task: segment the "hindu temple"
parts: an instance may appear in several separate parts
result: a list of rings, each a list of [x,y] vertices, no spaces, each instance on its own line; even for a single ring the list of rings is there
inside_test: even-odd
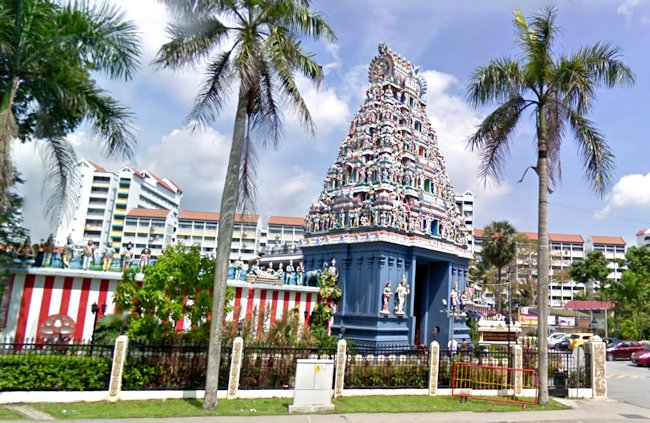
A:
[[[456,292],[465,287],[468,274],[467,264],[471,254],[467,246],[468,234],[455,201],[453,186],[448,176],[445,161],[440,151],[436,134],[428,118],[425,99],[427,85],[418,68],[385,45],[380,43],[378,55],[372,59],[369,68],[369,83],[364,102],[352,120],[348,133],[340,146],[337,158],[327,172],[321,194],[311,206],[306,219],[306,232],[302,247],[306,276],[313,275],[335,262],[343,295],[337,307],[332,328],[334,334],[344,333],[345,337],[373,344],[428,343],[434,338],[446,341],[454,331],[454,319],[450,317],[448,302]]]

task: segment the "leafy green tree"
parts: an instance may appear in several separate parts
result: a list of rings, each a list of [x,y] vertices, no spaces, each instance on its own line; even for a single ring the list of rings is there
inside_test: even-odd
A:
[[[156,63],[164,68],[177,69],[187,67],[206,61],[205,80],[188,119],[205,124],[211,122],[220,111],[232,88],[237,87],[237,104],[232,142],[222,198],[214,283],[214,305],[204,407],[213,410],[217,404],[217,390],[221,344],[223,301],[227,278],[234,219],[238,206],[249,206],[254,196],[254,182],[255,142],[278,144],[282,133],[282,113],[288,110],[296,112],[302,123],[313,132],[313,120],[296,83],[295,74],[301,74],[309,81],[319,84],[322,78],[322,67],[315,62],[312,54],[306,51],[300,41],[301,37],[334,41],[335,35],[322,14],[310,11],[310,0],[160,0],[175,14],[175,22],[167,26],[171,40],[162,46],[158,53]]]
[[[141,287],[136,283],[134,270],[129,270],[124,273],[122,282],[118,285],[114,298],[115,303],[120,309],[131,311],[127,319],[127,334],[137,340],[160,342],[173,342],[179,340],[180,335],[176,330],[176,323],[189,320],[189,329],[181,336],[188,340],[206,342],[209,337],[210,317],[212,310],[212,283],[215,261],[201,253],[200,246],[187,247],[182,245],[166,248],[154,265],[145,268],[144,281]],[[230,302],[234,297],[234,292],[229,287],[226,292],[224,304],[224,314],[232,310]]]
[[[110,153],[130,154],[134,138],[131,128],[131,113],[99,87],[92,74],[99,71],[111,77],[129,79],[135,74],[140,54],[140,41],[134,25],[124,20],[124,16],[117,8],[106,3],[97,5],[85,0],[62,1],[48,0],[3,0],[0,4],[0,211],[7,206],[11,198],[10,189],[14,180],[10,144],[16,136],[23,142],[38,141],[42,148],[49,173],[45,183],[51,194],[45,210],[53,217],[58,217],[60,211],[72,211],[78,187],[76,169],[77,161],[72,147],[65,137],[86,121]]]
[[[646,339],[650,337],[650,247],[631,247],[626,253],[625,258],[622,263],[626,269],[624,270],[620,281],[610,283],[598,292],[600,298],[614,302],[614,311],[612,332],[623,338],[636,339]]]
[[[590,251],[585,260],[576,261],[572,263],[569,272],[571,279],[577,282],[585,284],[587,288],[587,299],[594,299],[594,287],[596,283],[602,288],[605,287],[608,276],[611,272],[608,266],[608,262],[603,253],[599,251]]]
[[[517,232],[515,227],[507,221],[493,221],[484,228],[484,238],[482,246],[482,255],[485,260],[497,268],[497,281],[495,293],[496,305],[497,311],[502,312],[503,289],[501,280],[502,278],[502,269],[512,263],[515,258],[516,252],[516,236]]]
[[[23,198],[11,191],[7,206],[4,210],[0,209],[0,315],[6,311],[2,309],[4,303],[3,297],[7,284],[8,268],[12,265],[16,249],[24,242],[27,232],[22,226],[22,208]],[[19,184],[18,174],[13,175]]]
[[[605,41],[581,48],[569,54],[558,54],[553,50],[558,30],[556,23],[556,8],[545,8],[528,19],[518,10],[514,12],[515,42],[520,51],[519,58],[501,57],[474,71],[467,92],[468,101],[475,107],[496,104],[497,108],[483,120],[475,133],[468,140],[469,149],[481,151],[481,163],[479,174],[486,179],[493,178],[499,182],[503,176],[512,136],[521,116],[533,116],[535,120],[537,164],[533,167],[538,176],[538,234],[537,279],[540,400],[542,404],[548,403],[548,356],[547,333],[549,270],[549,257],[547,227],[547,199],[550,185],[560,176],[560,151],[563,137],[568,128],[572,133],[583,161],[587,181],[597,193],[602,195],[611,184],[614,156],[604,137],[587,115],[592,109],[598,86],[613,87],[622,83],[633,83],[633,72],[620,59],[620,48]]]

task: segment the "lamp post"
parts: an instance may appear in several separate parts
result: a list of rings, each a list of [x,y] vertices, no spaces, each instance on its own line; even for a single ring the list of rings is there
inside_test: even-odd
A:
[[[90,351],[90,355],[92,358],[93,353],[96,327],[98,318],[98,316],[101,309],[101,314],[105,314],[107,308],[107,304],[102,304],[101,307],[96,304],[98,303],[93,303],[91,306],[91,311],[94,316],[93,328],[92,333]]]
[[[343,337],[346,331],[346,328],[343,324],[340,328],[339,339],[343,339]]]

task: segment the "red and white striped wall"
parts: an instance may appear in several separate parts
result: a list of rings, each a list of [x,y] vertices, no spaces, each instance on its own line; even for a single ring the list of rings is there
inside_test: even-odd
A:
[[[64,315],[70,317],[75,323],[74,340],[90,339],[92,335],[94,316],[91,311],[91,304],[107,304],[106,314],[114,313],[113,295],[121,278],[121,273],[72,270],[35,268],[18,270],[10,276],[9,282],[0,316],[0,338],[30,338],[37,337],[39,328],[48,317],[55,315]],[[254,310],[270,309],[269,319],[264,323],[268,324],[281,317],[285,310],[293,310],[297,306],[300,319],[303,320],[305,311],[309,314],[317,302],[319,288],[277,285],[253,284],[237,281],[227,282],[235,291],[233,311],[228,314],[227,319],[238,320],[252,315]]]

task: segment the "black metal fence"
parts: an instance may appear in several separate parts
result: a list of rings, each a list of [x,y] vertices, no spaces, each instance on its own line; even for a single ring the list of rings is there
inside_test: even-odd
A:
[[[243,352],[239,389],[243,390],[254,389],[290,389],[294,387],[294,379],[298,359],[316,358],[335,359],[336,349],[298,348],[266,346],[245,346]]]
[[[74,391],[103,390],[108,390],[114,346],[110,345],[94,345],[87,341],[68,343],[48,343],[39,339],[6,339],[0,345],[0,391],[55,391],[70,390]]]
[[[204,389],[208,357],[208,345],[154,345],[130,344],[123,372],[122,390],[185,390]],[[222,347],[219,375],[219,389],[227,389],[232,347]]]
[[[559,396],[563,397],[568,396],[568,390],[575,388],[591,388],[591,376],[590,354],[581,347],[573,351],[565,351],[553,350],[548,352],[548,365],[549,393],[554,396]],[[538,352],[534,349],[523,351],[523,367],[527,369],[538,369],[539,365],[538,360]]]
[[[345,372],[344,387],[350,388],[426,388],[428,384],[429,366],[429,350],[424,346],[401,345],[375,346],[353,345],[348,352]]]
[[[452,388],[453,367],[456,362],[469,362],[481,365],[504,367],[511,367],[512,359],[512,354],[509,350],[489,349],[481,349],[469,351],[462,351],[442,350],[441,348],[439,357],[438,378],[438,388]]]

